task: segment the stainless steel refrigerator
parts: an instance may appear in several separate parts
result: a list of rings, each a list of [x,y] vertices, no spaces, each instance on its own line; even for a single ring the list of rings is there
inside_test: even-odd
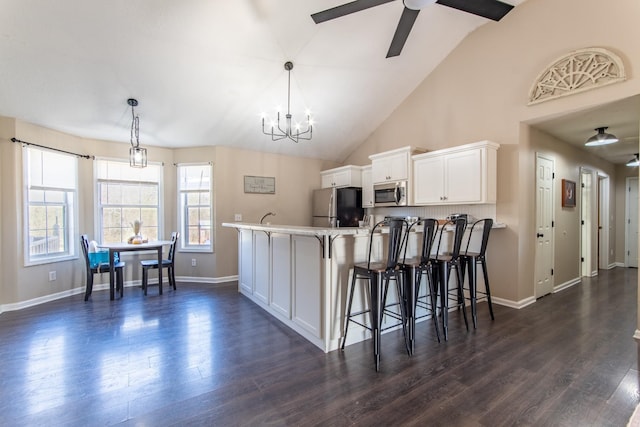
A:
[[[363,220],[364,214],[364,210],[362,207],[362,192],[361,188],[355,187],[346,187],[344,188],[331,188],[316,190],[313,191],[312,225],[319,227],[358,227],[358,221]]]

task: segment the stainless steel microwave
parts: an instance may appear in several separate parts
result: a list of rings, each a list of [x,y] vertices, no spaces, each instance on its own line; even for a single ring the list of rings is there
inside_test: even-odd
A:
[[[379,184],[374,184],[374,207],[393,206],[407,206],[408,202],[407,187],[407,181],[396,181],[398,182]]]

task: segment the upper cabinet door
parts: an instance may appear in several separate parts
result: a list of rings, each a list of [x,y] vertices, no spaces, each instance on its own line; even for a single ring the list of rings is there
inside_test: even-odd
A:
[[[444,169],[445,173],[444,181],[446,186],[445,192],[448,203],[479,203],[483,202],[483,188],[486,184],[482,166],[482,149],[479,148],[467,151],[450,154],[444,157],[445,163]]]
[[[350,186],[361,187],[361,167],[357,166],[346,166],[327,170],[321,172],[321,184],[322,188],[341,187],[346,187]]]
[[[408,180],[409,164],[410,159],[408,150],[407,152],[395,153],[387,155],[372,160],[372,177],[374,183],[379,183]]]
[[[414,161],[414,177],[413,181],[414,193],[414,200],[416,204],[442,204],[444,201],[444,196],[445,192],[444,187],[444,156],[433,156]]]

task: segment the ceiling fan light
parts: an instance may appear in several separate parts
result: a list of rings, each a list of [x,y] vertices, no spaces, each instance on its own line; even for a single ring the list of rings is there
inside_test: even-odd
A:
[[[626,166],[631,167],[636,167],[640,166],[640,160],[639,153],[635,153],[635,154],[634,158],[633,158],[626,163]]]
[[[618,142],[618,138],[614,135],[606,132],[607,127],[601,127],[594,129],[598,132],[589,138],[585,143],[585,146],[598,146],[610,144]]]
[[[416,10],[420,10],[425,7],[436,2],[436,0],[403,0],[404,5],[409,9]]]

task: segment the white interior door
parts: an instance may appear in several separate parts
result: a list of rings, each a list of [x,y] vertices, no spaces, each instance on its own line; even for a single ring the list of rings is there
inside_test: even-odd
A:
[[[598,177],[598,269],[609,269],[610,257],[613,255],[610,246],[610,235],[609,230],[610,226],[609,191],[610,179],[608,176],[599,174]]]
[[[592,241],[592,204],[593,176],[591,171],[586,169],[581,169],[581,195],[580,199],[581,213],[581,275],[588,277],[594,275],[592,271],[593,260]]]
[[[535,293],[536,299],[552,292],[553,288],[553,277],[552,273],[553,267],[553,230],[552,226],[553,214],[553,185],[554,159],[538,154],[536,160],[536,236],[535,273]]]
[[[626,217],[625,223],[626,225],[626,237],[625,241],[626,263],[627,267],[638,267],[638,180],[637,176],[632,178],[627,178]]]

